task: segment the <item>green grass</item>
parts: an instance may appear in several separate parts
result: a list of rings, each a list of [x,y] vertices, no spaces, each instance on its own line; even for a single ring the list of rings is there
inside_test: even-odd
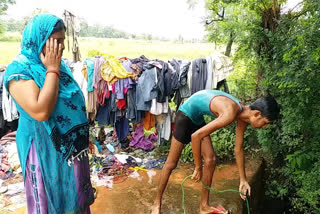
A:
[[[4,42],[0,41],[0,64],[6,64],[10,63],[15,56],[19,53],[20,47],[20,43],[18,42]]]
[[[143,55],[150,59],[160,59],[166,61],[174,57],[191,60],[202,57],[206,57],[215,51],[214,44],[208,43],[185,43],[154,41],[137,40],[115,39],[91,38],[79,38],[79,45],[82,60],[88,57],[88,52],[91,50],[96,50],[101,53],[108,54],[118,57],[125,56],[129,58],[136,58]],[[20,42],[14,41],[0,41],[0,64],[9,64],[15,56],[20,52]],[[72,51],[68,51],[67,38],[64,45],[66,46],[63,57],[72,59]],[[72,39],[70,39],[70,47],[72,44]]]

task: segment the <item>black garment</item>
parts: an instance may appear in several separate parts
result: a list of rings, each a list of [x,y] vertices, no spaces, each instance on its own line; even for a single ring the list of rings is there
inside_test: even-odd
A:
[[[224,79],[220,81],[217,83],[217,88],[215,89],[219,90],[223,85],[224,89],[224,92],[229,93],[229,90],[226,79]]]
[[[191,64],[191,62],[189,62],[189,63],[185,65],[181,68],[181,72],[179,73],[181,73],[179,77],[179,81],[180,87],[181,87],[187,84],[188,78],[188,71]],[[207,78],[206,76],[205,80]]]
[[[174,90],[176,91],[174,99],[174,101],[178,109],[184,97],[185,98],[186,98],[190,96],[190,93],[188,85],[187,87],[188,76],[188,72],[191,62],[188,63],[181,67],[182,61],[174,58],[170,60],[169,61],[169,62],[175,70],[176,71],[175,73],[176,83]]]
[[[186,64],[182,67],[181,68],[182,61],[174,58],[170,60],[169,61],[169,62],[176,71],[178,75],[178,88],[180,88],[186,85],[188,80],[188,73],[189,67],[191,63],[192,62],[190,62]]]
[[[173,135],[175,138],[177,140],[183,144],[185,144],[185,145],[191,142],[191,135],[196,131],[206,125],[205,123],[201,125],[200,126],[193,123],[190,118],[187,117],[184,113],[179,110],[178,110],[176,114],[175,126]]]
[[[181,105],[183,100],[180,93],[180,90],[177,90],[174,97],[174,100],[173,100],[177,107],[175,108],[178,109],[179,109],[180,105]]]
[[[0,115],[1,113],[0,120],[1,125],[0,130],[0,138],[1,138],[5,135],[11,131],[12,132],[16,131],[18,127],[18,125],[19,119],[14,120],[10,122],[3,120],[2,110],[0,110]]]
[[[156,60],[162,65],[162,69],[158,69],[157,67],[157,81],[158,79],[157,86],[158,87],[157,94],[157,102],[162,103],[164,103],[166,101],[166,97],[167,95],[165,91],[165,75],[167,72],[168,68],[168,64],[167,64],[160,60]]]
[[[141,75],[144,70],[144,64],[145,64],[149,62],[149,59],[147,58],[143,55],[142,54],[139,58],[131,59],[130,60],[132,64],[131,67],[132,69],[132,66],[136,65],[138,67],[138,71],[137,72],[139,73],[139,77]]]
[[[204,58],[201,58],[194,60],[192,64],[192,87],[191,94],[193,94],[197,92],[197,91],[204,90],[206,85],[207,75],[207,70],[206,59]]]
[[[174,95],[175,92],[178,88],[178,74],[170,69],[167,63],[166,64],[167,68],[168,67],[164,75],[164,87],[165,95],[169,97],[168,98],[170,101]]]
[[[166,97],[168,97],[169,101],[173,96],[175,91],[174,88],[174,76],[173,72],[169,67],[168,63],[165,62],[161,60],[156,60],[158,63],[159,61],[162,66],[162,69],[158,69],[157,75],[158,81],[157,87],[158,86],[157,102],[162,103],[166,102]]]

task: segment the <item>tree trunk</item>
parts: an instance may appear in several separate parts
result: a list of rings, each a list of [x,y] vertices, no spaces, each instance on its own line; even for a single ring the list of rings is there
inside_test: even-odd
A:
[[[233,34],[231,31],[228,43],[226,47],[225,55],[229,57],[231,53],[232,47],[234,40]]]
[[[229,40],[227,45],[225,54],[223,55],[230,56],[231,52],[231,50],[234,38],[233,37],[231,32],[230,35]]]
[[[230,35],[228,43],[226,47],[225,55],[229,57],[230,57],[231,52],[233,43],[234,41],[233,32],[231,32]],[[223,86],[224,87],[224,91],[227,93],[229,93],[229,90],[226,79],[223,80],[219,82],[218,81],[217,89],[219,89]]]

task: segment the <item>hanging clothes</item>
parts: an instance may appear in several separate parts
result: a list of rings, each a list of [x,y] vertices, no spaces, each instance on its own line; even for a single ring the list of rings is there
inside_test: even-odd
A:
[[[137,110],[149,111],[151,107],[151,103],[152,99],[156,99],[157,95],[157,72],[156,68],[151,65],[147,65],[146,68],[149,68],[148,69],[144,71],[138,80],[136,88],[136,96]]]
[[[182,60],[180,64],[179,82],[179,88],[180,94],[182,98],[187,98],[191,95],[188,83],[188,73],[189,67],[191,63],[189,61],[183,60]]]
[[[137,110],[136,99],[136,86],[133,86],[132,88],[128,90],[127,95],[127,106],[126,117],[134,123],[141,123],[143,117],[144,118],[145,116],[144,111]]]
[[[220,53],[216,52],[210,56],[210,57],[212,61],[213,71],[213,75],[212,88],[217,88],[217,83],[223,80],[224,80],[233,72],[234,68],[232,64],[232,62],[230,58]]]
[[[88,75],[87,90],[88,92],[92,92],[94,89],[93,84],[94,68],[94,59],[90,58],[88,58],[83,62],[85,67],[86,67]]]
[[[117,100],[116,103],[119,110],[125,110],[126,108],[126,104],[125,99],[119,99],[121,100]]]
[[[144,129],[149,130],[154,127],[155,127],[155,115],[152,114],[148,111],[145,112],[145,116],[142,120],[142,124],[143,122]]]
[[[122,65],[128,73],[133,73],[132,67],[131,69],[132,64],[131,60],[127,59],[127,60],[121,62]],[[137,77],[138,76],[134,74],[134,78],[127,78],[127,79],[129,83],[129,87],[127,88],[131,88],[133,84],[134,86],[136,83],[136,81],[132,79],[136,79]]]
[[[156,121],[157,125],[156,126],[158,134],[158,146],[162,146],[161,145],[163,141],[164,140],[168,141],[170,139],[171,135],[171,121],[170,110],[167,114],[163,114],[159,115],[156,116]]]
[[[175,92],[179,89],[179,72],[176,72],[176,71],[170,63],[168,63],[168,70],[166,74],[165,75],[164,79],[165,79],[164,83],[165,91],[165,95],[169,97],[168,98],[170,101],[174,96]]]
[[[124,78],[131,77],[135,76],[131,73],[128,73],[126,70],[119,61],[119,60],[115,58],[116,57],[109,55],[105,55],[106,63],[102,65],[101,70],[101,77],[110,84],[112,84],[116,82],[118,78]]]
[[[140,76],[144,70],[144,64],[148,63],[149,61],[149,59],[148,59],[143,55],[138,58],[132,59],[130,60],[132,64],[131,66],[130,66],[132,70],[135,75],[135,76],[140,77]]]
[[[156,76],[157,92],[157,96],[156,101],[160,103],[166,102],[165,101],[166,94],[165,87],[165,75],[168,71],[168,64],[160,60],[154,60],[149,62],[149,64],[150,64],[157,68],[156,71],[157,71]]]
[[[98,84],[98,86],[96,90],[97,98],[97,103],[99,103],[99,105],[104,106],[105,104],[105,100],[109,98],[110,97],[110,93],[108,83],[105,81],[100,81]]]
[[[212,56],[208,56],[207,58],[206,56],[207,66],[207,78],[206,82],[205,89],[214,89],[212,88],[213,76],[213,67]]]
[[[97,111],[97,99],[96,99],[97,97],[95,89],[94,91],[88,92],[88,99],[87,112],[87,116],[89,120],[90,122],[91,120],[91,122],[95,120]]]
[[[191,93],[192,87],[192,74],[193,66],[193,62],[192,60],[188,70],[187,76],[189,88],[189,89]]]
[[[82,68],[81,73],[82,71],[84,78],[85,76],[85,78],[88,83],[88,70],[86,65],[82,64]]]
[[[150,113],[154,115],[159,115],[164,113],[168,113],[169,104],[168,101],[168,97],[166,97],[166,101],[164,103],[160,103],[155,99],[153,99],[151,104]]]
[[[93,83],[93,87],[96,89],[98,89],[100,82],[101,81],[103,80],[101,76],[101,66],[106,62],[104,58],[101,56],[95,56],[94,61],[94,68]]]
[[[78,84],[80,88],[85,99],[86,104],[88,101],[88,100],[87,81],[82,71],[83,65],[83,63],[79,62],[73,64],[73,75],[75,80]]]
[[[18,119],[19,117],[17,109],[13,99],[12,96],[10,96],[7,90],[2,90],[2,105],[3,119],[6,121],[11,122]],[[2,88],[4,89],[5,87],[4,83],[3,82]]]
[[[206,59],[202,58],[200,58],[193,61],[192,72],[192,91],[191,89],[192,94],[196,93],[198,91],[205,89],[207,77],[207,70]]]
[[[112,85],[113,93],[117,94],[116,95],[116,98],[119,99],[124,99],[125,95],[130,87],[131,88],[132,88],[132,84],[131,86],[129,80],[131,78],[126,78],[124,79],[119,79]]]
[[[188,83],[188,73],[191,62],[184,60],[174,58],[170,60],[169,61],[169,62],[173,67],[179,75],[178,80],[178,86],[181,98],[187,98],[191,95]]]

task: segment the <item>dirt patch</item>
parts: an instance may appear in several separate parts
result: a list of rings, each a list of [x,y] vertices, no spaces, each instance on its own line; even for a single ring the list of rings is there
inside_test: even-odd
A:
[[[91,208],[91,214],[126,214],[130,213],[141,214],[149,214],[156,193],[160,175],[160,170],[155,170],[156,174],[149,184],[149,178],[146,172],[138,171],[141,179],[133,178],[128,178],[113,185],[113,189],[108,189],[105,187],[97,187],[97,198]],[[182,202],[181,181],[187,176],[193,173],[193,164],[181,164],[173,172],[170,178],[168,186],[164,194],[162,213],[169,214],[179,214],[183,213]],[[239,176],[236,164],[219,165],[215,172],[212,186],[214,190],[234,189],[238,190],[239,180]],[[244,212],[244,203],[236,193],[225,193],[223,194],[211,194],[210,199],[211,205],[221,205],[237,214]],[[199,213],[199,205],[202,185],[189,180],[185,183],[186,205],[187,214]],[[246,170],[249,181],[250,182],[259,170],[261,166],[261,160],[246,160]],[[27,213],[25,208],[13,212],[19,214]]]

